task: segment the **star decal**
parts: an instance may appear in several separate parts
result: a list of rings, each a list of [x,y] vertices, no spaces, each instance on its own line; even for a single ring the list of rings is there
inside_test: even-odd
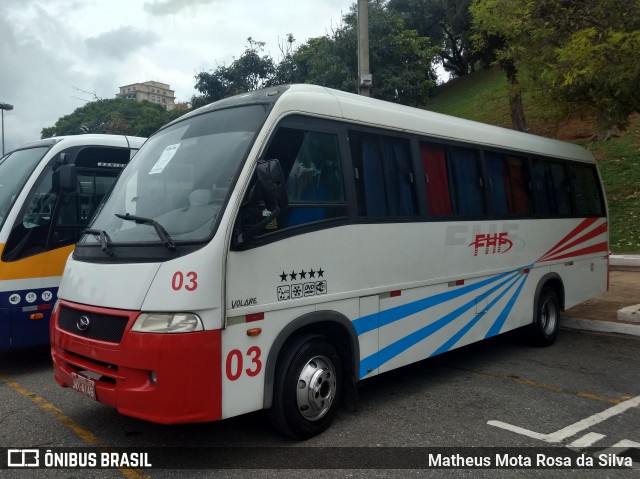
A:
[[[324,278],[325,271],[321,268],[317,270],[315,270],[312,268],[308,270],[302,269],[298,272],[294,269],[290,273],[286,273],[283,269],[281,273],[276,274],[280,279],[280,283],[290,281],[311,279],[320,278]]]

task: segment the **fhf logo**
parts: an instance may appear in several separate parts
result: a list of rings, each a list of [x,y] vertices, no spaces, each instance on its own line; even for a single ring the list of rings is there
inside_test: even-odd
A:
[[[479,252],[483,251],[484,255],[495,254],[501,254],[505,253],[511,249],[514,243],[508,238],[508,232],[500,232],[502,233],[484,234],[476,234],[474,241],[467,246],[474,248],[474,256],[478,256]]]

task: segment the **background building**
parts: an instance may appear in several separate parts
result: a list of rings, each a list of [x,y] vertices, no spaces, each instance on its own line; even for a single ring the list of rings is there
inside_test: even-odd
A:
[[[143,83],[136,83],[120,87],[120,92],[116,94],[117,98],[133,99],[140,102],[145,100],[162,105],[167,110],[172,110],[176,107],[174,91],[170,89],[170,85],[154,81],[148,81]]]

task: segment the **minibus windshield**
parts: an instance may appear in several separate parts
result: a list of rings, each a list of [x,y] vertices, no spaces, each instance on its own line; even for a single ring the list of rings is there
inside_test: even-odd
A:
[[[5,156],[0,162],[0,229],[1,229],[15,199],[23,188],[27,180],[36,166],[50,148],[50,146],[45,146],[41,147],[31,148],[21,150],[17,150]]]
[[[98,213],[90,227],[93,232],[104,232],[103,238],[109,238],[109,247],[125,244],[173,244],[202,242],[211,236],[229,192],[259,129],[266,118],[267,106],[254,104],[212,111],[185,119],[163,129],[148,140],[122,173],[107,201]],[[86,244],[100,243],[101,234],[86,234],[80,242]]]

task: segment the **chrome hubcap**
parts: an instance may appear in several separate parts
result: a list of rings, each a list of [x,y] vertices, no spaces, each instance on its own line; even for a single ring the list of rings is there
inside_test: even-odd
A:
[[[298,379],[297,390],[296,392],[298,409],[305,419],[312,421],[317,421],[326,415],[330,408],[335,398],[337,385],[337,380],[334,367],[331,361],[327,358],[323,356],[316,356],[307,362],[307,363],[302,369]]]
[[[542,328],[545,334],[550,335],[555,331],[558,319],[558,314],[557,310],[553,301],[547,299],[544,304],[542,310],[542,318],[541,316],[542,324]]]

